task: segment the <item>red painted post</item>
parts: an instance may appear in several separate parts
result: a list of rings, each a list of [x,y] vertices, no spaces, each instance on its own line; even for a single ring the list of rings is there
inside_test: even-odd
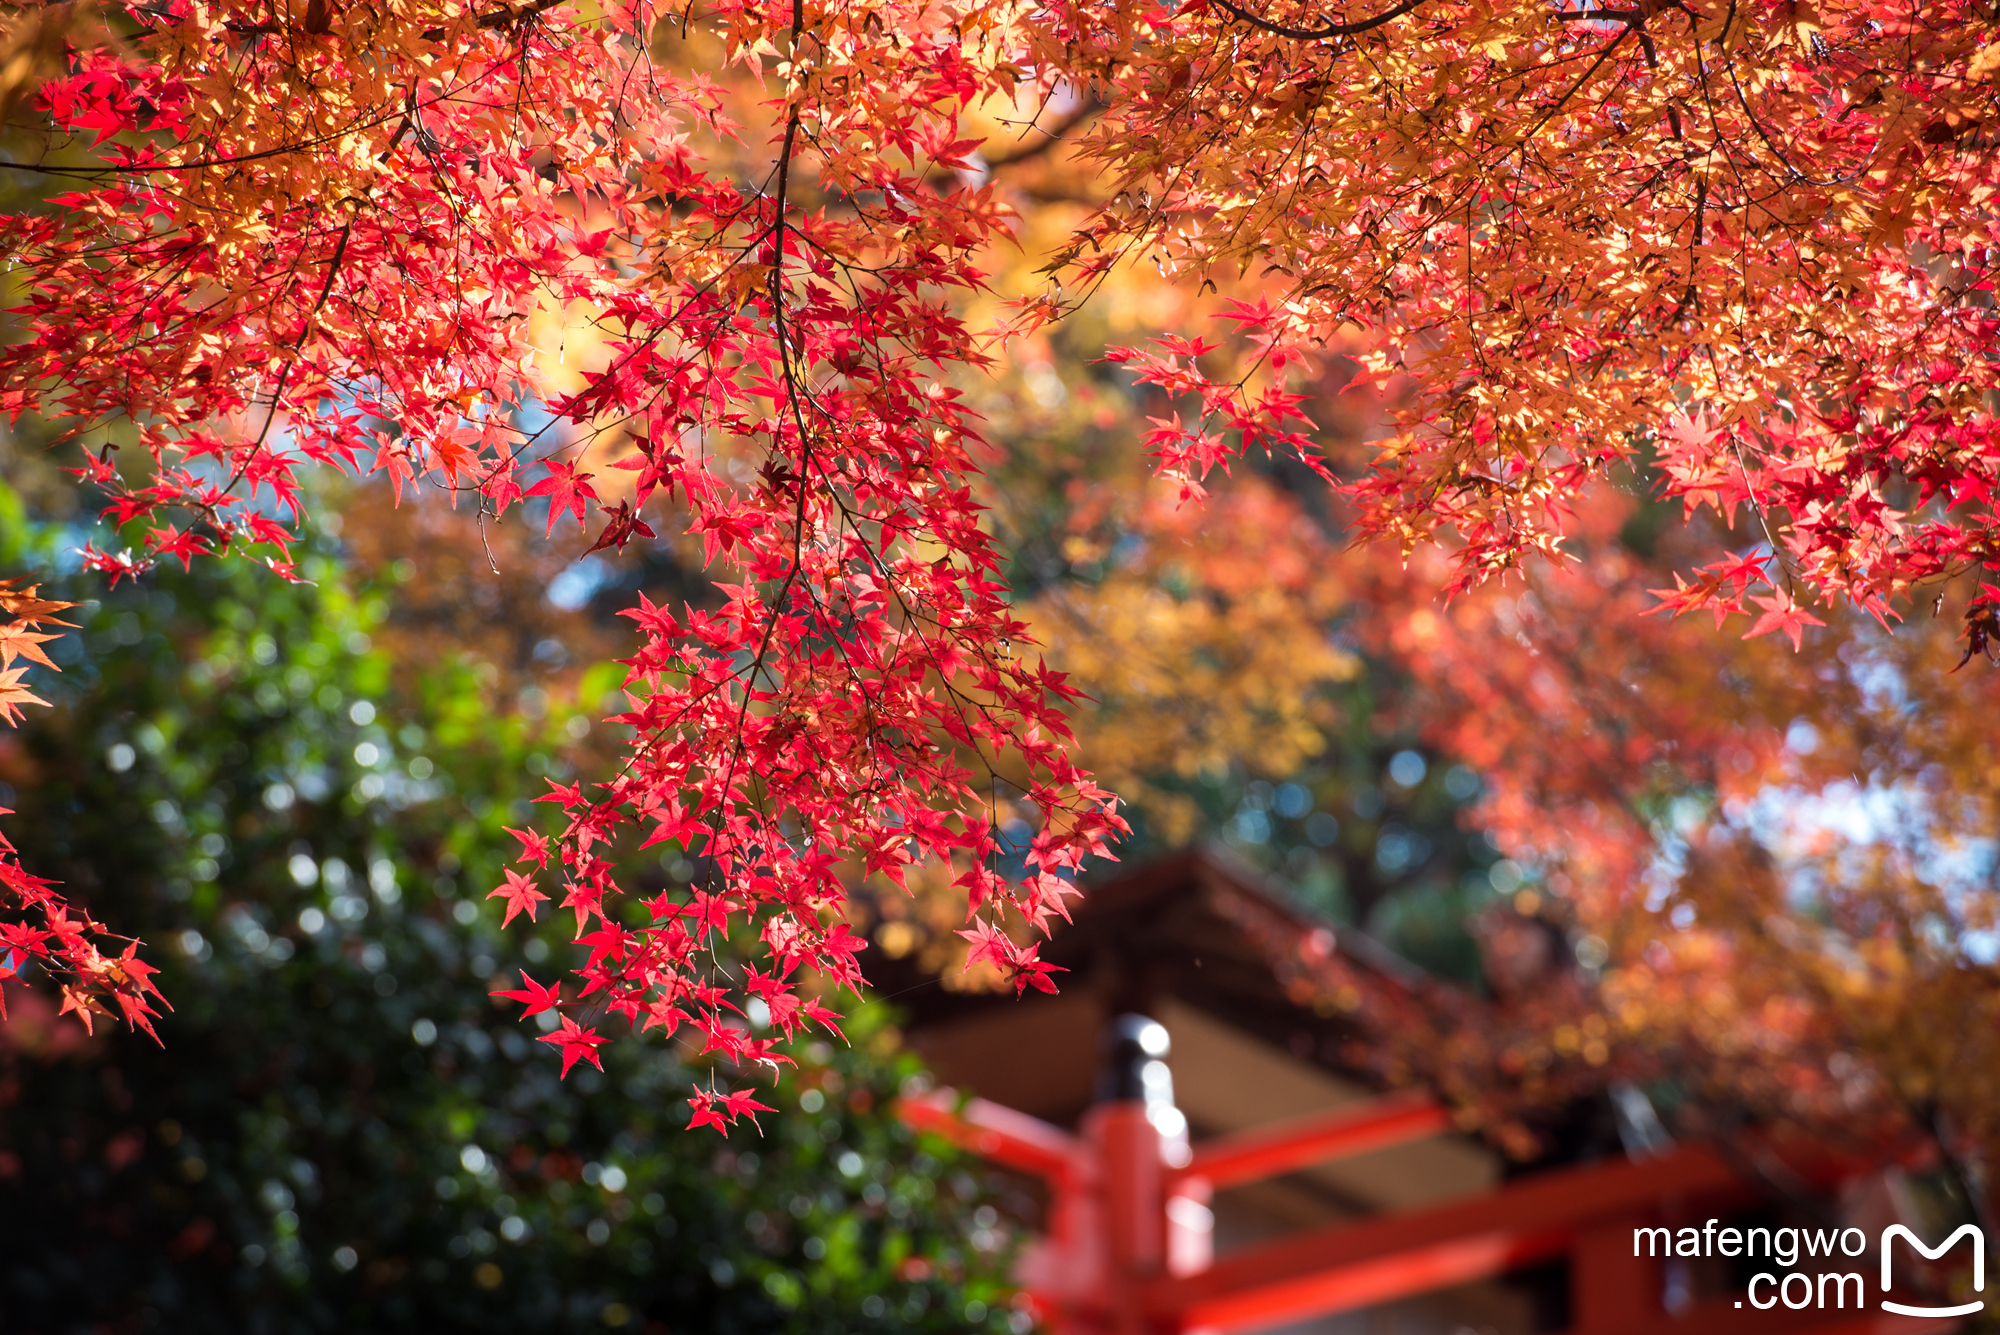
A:
[[[1150,1321],[1144,1299],[1151,1286],[1168,1274],[1168,1158],[1181,1165],[1188,1160],[1185,1117],[1173,1106],[1171,1077],[1165,1062],[1170,1042],[1164,1026],[1142,1016],[1125,1014],[1114,1021],[1105,1034],[1105,1057],[1097,1088],[1098,1102],[1085,1114],[1083,1136],[1095,1151],[1106,1248],[1106,1329],[1113,1335],[1163,1335],[1176,1329],[1176,1323]]]
[[[1054,1335],[1098,1335],[1106,1329],[1109,1268],[1103,1218],[1092,1151],[1086,1148],[1078,1151],[1079,1172],[1051,1179],[1046,1232],[1027,1246],[1021,1255],[1017,1276],[1043,1329]]]
[[[1165,1255],[1164,1175],[1160,1157],[1161,1138],[1143,1102],[1123,1100],[1095,1105],[1084,1118],[1084,1134],[1095,1149],[1101,1169],[1101,1196],[1108,1266],[1109,1330],[1116,1335],[1147,1335],[1139,1300],[1141,1286],[1163,1272]]]
[[[1166,1269],[1170,1276],[1191,1275],[1207,1269],[1213,1260],[1213,1214],[1210,1207],[1213,1191],[1209,1183],[1201,1179],[1170,1179],[1165,1200],[1166,1228]]]

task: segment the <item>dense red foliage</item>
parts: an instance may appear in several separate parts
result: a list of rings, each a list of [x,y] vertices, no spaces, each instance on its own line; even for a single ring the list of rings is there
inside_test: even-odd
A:
[[[1704,0],[1623,10],[1444,0],[1328,19],[1308,5],[1077,3],[717,3],[676,15],[629,2],[599,7],[165,0],[126,12],[127,41],[75,49],[34,105],[47,122],[39,168],[74,184],[53,207],[0,219],[19,282],[22,337],[0,352],[0,404],[52,417],[92,444],[81,469],[133,546],[88,557],[115,580],[161,559],[244,552],[283,570],[310,463],[450,489],[493,518],[538,497],[549,530],[607,511],[593,549],[623,546],[656,496],[678,508],[719,582],[719,607],[634,606],[625,764],[614,774],[550,792],[561,833],[523,836],[526,868],[495,893],[531,918],[554,883],[588,953],[556,1040],[567,1067],[590,1056],[604,1014],[700,1038],[739,1064],[778,1058],[725,1012],[755,997],[783,1035],[836,1019],[798,978],[858,983],[841,876],[948,862],[970,906],[976,951],[1025,986],[1052,984],[1012,921],[1044,927],[1123,821],[1064,748],[1073,689],[1030,653],[976,496],[981,444],[951,377],[990,356],[959,314],[1013,223],[983,164],[975,114],[1037,115],[1090,89],[1106,107],[1083,147],[1107,172],[1107,202],[1048,267],[1059,286],[1020,299],[1002,335],[1035,331],[1132,256],[1192,285],[1260,279],[1266,294],[1223,307],[1253,355],[1227,373],[1199,339],[1113,354],[1188,406],[1156,423],[1152,448],[1187,497],[1244,448],[1282,449],[1324,473],[1290,380],[1342,346],[1391,394],[1391,427],[1353,491],[1373,532],[1451,546],[1459,589],[1561,541],[1570,503],[1609,466],[1650,455],[1688,506],[1754,512],[1765,541],[1703,568],[1667,604],[1758,611],[1752,635],[1816,625],[1811,598],[1845,597],[1883,617],[1921,580],[2000,559],[1987,493],[2000,472],[1992,395],[1993,19],[1977,7]],[[698,855],[698,875],[627,921],[605,850],[627,832]],[[529,331],[541,313],[583,309],[604,344],[567,391]],[[769,959],[734,979],[711,963],[716,937],[750,925]],[[1000,827],[1022,803],[1036,816],[1022,880],[1002,877]],[[708,1093],[702,1118],[732,1121],[752,1106]],[[1993,620],[1988,592],[1968,609],[1973,634]]]

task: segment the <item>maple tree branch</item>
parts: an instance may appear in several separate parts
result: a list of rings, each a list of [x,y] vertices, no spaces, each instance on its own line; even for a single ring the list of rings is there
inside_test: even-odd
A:
[[[1765,146],[1798,184],[1817,189],[1823,189],[1846,184],[1859,179],[1872,168],[1881,151],[1884,140],[1879,137],[1867,161],[1848,174],[1821,180],[1809,176],[1797,168],[1782,148],[1774,141],[1748,100],[1735,70],[1735,60],[1725,45],[1722,49],[1724,70],[1746,119]]]
[[[924,631],[920,607],[914,608],[883,557],[868,541],[863,529],[866,517],[856,513],[838,493],[834,479],[822,463],[820,472],[827,480],[829,497],[863,553],[900,609],[920,647],[921,653],[934,667],[940,662],[939,653]],[[993,718],[992,708],[966,694],[940,670],[940,683],[962,730],[958,740],[969,743],[974,755],[992,783],[1007,782],[975,740],[977,731],[967,713],[968,706],[990,722]],[[862,303],[861,292],[853,277],[856,270],[878,275],[880,271],[856,265],[826,252],[804,231],[795,229],[800,241],[819,249],[843,271],[843,279],[859,307]],[[886,374],[889,366],[873,333],[868,337],[877,365]],[[832,425],[836,420],[825,408],[805,396],[817,412]],[[802,452],[802,463],[809,471],[813,461]],[[843,644],[841,654],[852,666],[852,659]],[[865,685],[857,678],[856,684],[866,699]],[[931,622],[940,629],[945,627],[935,616]],[[801,495],[807,478],[800,479]],[[796,389],[788,378],[788,388]]]
[[[1030,124],[1028,132],[1043,135],[1040,141],[1003,155],[988,155],[985,159],[989,171],[1029,161],[1046,154],[1069,133],[1104,110],[1106,105],[1092,92],[1075,108],[1068,113],[1051,128],[1045,128],[1037,124]]]
[[[1298,28],[1269,21],[1247,11],[1230,0],[1212,0],[1236,18],[1267,32],[1299,40],[1314,41],[1362,34],[1385,25],[1417,9],[1425,0],[1407,0],[1390,10],[1367,19],[1351,23],[1328,23],[1316,29]]]
[[[345,256],[355,220],[351,215],[340,231],[317,301],[301,322],[301,328],[292,350],[277,378],[266,420],[251,449],[239,462],[222,494],[225,498],[233,493],[264,446],[281,406],[283,390],[298,357],[311,333],[312,322],[328,301]],[[219,531],[215,504],[203,506],[202,518]]]
[[[770,606],[759,642],[745,676],[729,763],[718,794],[715,839],[719,843],[737,768],[744,751],[744,729],[758,671],[763,670],[776,688],[778,680],[764,665],[786,602],[801,573],[811,459],[807,431],[798,405],[799,391],[785,328],[783,274],[789,177],[801,116],[796,100],[789,108],[777,166],[773,196],[774,210],[771,229],[772,263],[767,281],[775,340],[778,349],[788,405],[800,437],[801,471],[798,481],[792,565]],[[804,32],[803,0],[793,0],[790,57],[796,70],[798,47]]]
[[[300,154],[335,143],[356,132],[389,123],[395,116],[395,112],[363,117],[339,129],[259,150],[222,157],[210,157],[172,163],[145,161],[99,166],[71,166],[41,162],[19,162],[0,157],[0,168],[42,175],[86,179],[157,172],[203,171],[216,167],[238,167],[242,164]],[[477,79],[463,79],[460,83],[442,88],[433,96],[406,103],[402,117],[386,151],[393,151],[412,119],[425,108],[446,105],[459,94],[475,86]],[[533,11],[538,13],[562,0],[546,0]]]
[[[518,9],[509,7],[479,15],[474,22],[475,30],[490,30],[508,26],[556,7],[567,0],[534,0],[529,4]],[[226,21],[220,26],[238,36],[278,35],[291,31],[288,26],[275,23],[247,23],[239,21]],[[421,35],[426,41],[441,41],[450,31],[449,27],[440,26],[424,30]],[[134,12],[160,18],[172,17],[165,11],[142,7]]]

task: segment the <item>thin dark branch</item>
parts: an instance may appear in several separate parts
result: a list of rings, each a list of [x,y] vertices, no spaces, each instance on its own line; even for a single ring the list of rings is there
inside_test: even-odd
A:
[[[567,0],[533,0],[528,4],[518,8],[507,7],[477,16],[474,26],[479,30],[490,30],[509,26],[558,6]],[[290,31],[288,25],[273,23],[248,23],[240,21],[226,21],[222,26],[231,33],[240,36],[276,35]],[[173,17],[169,11],[150,7],[139,7],[133,12],[155,18],[172,21]],[[443,39],[451,29],[441,26],[424,30],[422,35],[425,40],[436,41]]]
[[[1247,11],[1230,0],[1211,0],[1238,19],[1262,30],[1278,35],[1306,41],[1314,41],[1358,35],[1386,25],[1390,22],[1417,9],[1425,0],[1407,0],[1388,11],[1370,18],[1350,23],[1329,23],[1313,29],[1299,28],[1271,22]]]
[[[1029,133],[1043,136],[1038,142],[1016,148],[1013,152],[997,155],[985,155],[984,159],[990,171],[1028,161],[1045,154],[1079,126],[1105,109],[1105,104],[1093,93],[1048,129],[1037,124],[1029,126]]]

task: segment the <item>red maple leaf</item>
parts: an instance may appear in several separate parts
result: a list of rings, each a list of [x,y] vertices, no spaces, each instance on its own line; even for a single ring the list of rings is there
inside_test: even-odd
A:
[[[459,484],[460,475],[477,464],[477,447],[482,433],[478,428],[457,428],[440,436],[431,442],[437,466],[445,474],[447,486],[455,489]]]
[[[521,499],[523,494],[511,466],[503,458],[483,481],[480,488],[482,494],[492,506],[495,516],[504,514],[509,505]]]
[[[972,943],[966,962],[967,970],[981,962],[989,962],[1004,972],[1011,971],[1020,955],[1019,948],[994,924],[984,919],[978,919],[971,929],[957,931],[958,935]]]
[[[805,1002],[801,1009],[806,1018],[820,1025],[845,1041],[844,1033],[839,1026],[840,1015],[827,1008],[816,999],[810,999]]]
[[[584,1060],[601,1070],[601,1061],[595,1049],[608,1040],[593,1030],[580,1025],[571,1017],[563,1016],[561,1029],[556,1033],[542,1036],[538,1041],[560,1046],[563,1056],[561,1075],[565,1078],[577,1061]]]
[[[594,971],[602,961],[608,958],[614,961],[622,962],[628,949],[636,939],[634,934],[612,923],[603,922],[597,931],[577,937],[577,943],[590,947],[590,954],[583,971]]]
[[[1803,630],[1807,626],[1823,626],[1825,623],[1800,607],[1789,592],[1779,590],[1769,597],[1752,595],[1750,601],[1767,610],[1742,638],[1747,639],[1781,630],[1788,635],[1796,652],[1801,646]]]
[[[549,853],[549,841],[547,837],[539,833],[504,826],[507,833],[512,834],[522,845],[522,854],[516,861],[527,862],[532,861],[537,868],[546,867]]]
[[[151,980],[151,976],[159,971],[158,967],[149,964],[137,957],[139,943],[135,941],[129,944],[115,963],[125,976],[131,986],[139,993],[151,992],[154,996],[162,996]]]
[[[111,995],[128,1026],[142,1030],[164,1049],[164,1045],[150,1019],[158,1015],[144,996],[122,988],[113,991]]]
[[[702,1090],[688,1100],[689,1105],[693,1111],[690,1123],[690,1130],[706,1126],[713,1126],[727,1136],[728,1124],[716,1109],[714,1095]]]
[[[505,869],[506,884],[489,892],[488,899],[503,897],[506,901],[506,910],[502,925],[504,929],[519,912],[526,911],[532,921],[536,921],[537,905],[550,897],[539,891],[534,880],[511,869]]]
[[[621,500],[611,512],[606,526],[586,554],[610,547],[620,550],[633,536],[656,537],[654,531],[638,517],[627,501]]]
[[[546,534],[552,534],[554,524],[564,511],[571,512],[580,526],[584,523],[586,511],[585,501],[599,499],[588,481],[594,474],[577,472],[576,464],[560,460],[543,460],[543,466],[549,470],[549,475],[523,493],[526,497],[547,496],[550,501]]]
[[[756,1102],[751,1092],[746,1090],[722,1094],[720,1100],[724,1107],[725,1112],[732,1124],[740,1117],[748,1116],[761,1133],[761,1127],[754,1114],[759,1111],[775,1111],[775,1109]]]
[[[579,782],[567,786],[559,785],[552,779],[545,779],[552,791],[532,800],[538,802],[558,803],[567,808],[582,804],[582,786]]]
[[[526,1007],[521,1018],[528,1018],[546,1011],[557,1010],[561,1003],[559,983],[545,986],[538,983],[522,969],[521,975],[526,988],[519,990],[489,992],[491,996],[522,1002]]]
[[[644,1021],[640,1028],[642,1032],[657,1026],[665,1026],[666,1037],[671,1037],[682,1023],[687,1022],[689,1017],[686,1013],[663,998],[656,998],[644,1007]]]
[[[1066,968],[1049,964],[1038,959],[1031,952],[1020,959],[1013,970],[1012,978],[1019,996],[1029,985],[1044,993],[1055,994],[1058,989],[1050,975],[1055,972],[1066,972]]]
[[[577,920],[576,932],[580,938],[592,915],[603,917],[602,901],[604,893],[604,886],[587,880],[569,882],[562,907],[574,910]]]
[[[724,896],[698,890],[693,892],[691,902],[684,911],[692,920],[694,933],[699,937],[705,938],[711,931],[727,935],[730,906]]]

